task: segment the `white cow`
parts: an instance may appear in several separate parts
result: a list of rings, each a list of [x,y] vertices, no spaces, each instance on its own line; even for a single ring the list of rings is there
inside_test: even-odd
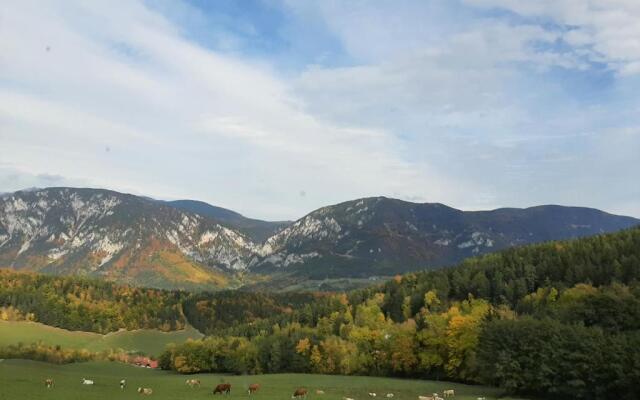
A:
[[[119,384],[122,391],[123,390],[124,390],[126,386],[126,381],[125,379],[121,379]]]
[[[367,394],[371,397],[375,397],[378,395],[374,392],[370,392]]]
[[[193,387],[197,386],[199,387],[201,383],[200,384],[200,380],[196,379],[187,379],[186,381],[186,385],[187,385],[193,388]]]
[[[387,393],[386,396],[388,398],[393,398],[394,396],[394,394],[392,393]]]
[[[432,396],[418,396],[418,399],[421,400],[434,400],[434,397]]]
[[[455,393],[453,389],[443,390],[443,395],[444,397],[455,396]]]
[[[145,388],[139,387],[137,390],[138,393],[144,395],[152,395],[153,392],[151,388]]]
[[[94,385],[94,381],[92,380],[87,379],[83,378],[82,379],[82,384],[85,385]]]

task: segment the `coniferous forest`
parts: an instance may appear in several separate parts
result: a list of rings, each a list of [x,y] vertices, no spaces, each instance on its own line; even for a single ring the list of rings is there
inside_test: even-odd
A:
[[[207,335],[204,339],[171,346],[159,357],[162,368],[188,373],[208,371],[239,373],[303,372],[411,377],[498,385],[510,392],[554,398],[599,398],[640,399],[640,227],[613,234],[516,248],[468,260],[451,268],[398,276],[382,285],[346,293],[282,293],[229,291],[212,293],[190,293],[134,288],[78,278],[60,278],[4,272],[0,273],[0,307],[17,315],[59,327],[100,332],[147,327],[169,330],[184,327],[185,320]]]

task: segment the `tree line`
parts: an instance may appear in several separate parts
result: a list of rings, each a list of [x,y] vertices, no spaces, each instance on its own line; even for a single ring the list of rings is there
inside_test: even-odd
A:
[[[119,349],[114,349],[98,352],[94,352],[84,349],[74,349],[64,348],[59,345],[49,345],[41,342],[27,344],[21,343],[0,347],[0,359],[26,359],[57,364],[65,364],[79,362],[94,361],[98,360],[109,361],[129,362],[139,353],[129,353]]]

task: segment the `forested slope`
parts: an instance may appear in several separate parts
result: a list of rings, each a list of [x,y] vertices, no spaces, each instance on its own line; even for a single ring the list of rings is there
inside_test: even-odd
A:
[[[73,330],[107,333],[123,328],[129,330],[144,328],[153,328],[165,331],[181,329],[186,325],[180,310],[181,300],[186,296],[183,292],[148,289],[118,285],[111,282],[75,277],[57,277],[27,273],[18,273],[7,270],[0,270],[0,310],[4,319],[27,319],[62,328]]]
[[[349,293],[315,297],[313,301],[300,303],[287,312],[274,313],[288,301],[279,295],[257,293],[253,301],[228,293],[200,297],[200,307],[190,307],[194,317],[206,322],[206,315],[228,309],[238,316],[233,324],[205,323],[202,327],[214,335],[204,340],[171,348],[162,356],[162,366],[183,372],[220,371],[243,373],[278,372],[310,372],[341,374],[393,375],[490,383],[514,392],[566,399],[581,398],[637,399],[640,395],[637,383],[640,374],[640,227],[621,232],[565,242],[553,242],[519,248],[468,260],[453,268],[401,276],[381,286]],[[272,304],[273,316],[246,314],[241,307],[254,308],[255,301]]]

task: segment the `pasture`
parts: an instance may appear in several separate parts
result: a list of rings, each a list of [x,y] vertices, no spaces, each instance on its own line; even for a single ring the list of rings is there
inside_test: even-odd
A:
[[[42,399],[63,400],[140,399],[140,398],[177,400],[181,399],[260,400],[289,400],[295,388],[303,386],[310,390],[306,400],[342,400],[343,396],[357,400],[372,400],[367,393],[374,392],[378,394],[376,400],[386,399],[384,394],[394,392],[393,400],[417,400],[417,396],[437,392],[441,395],[444,389],[454,389],[456,393],[455,400],[475,400],[479,397],[496,400],[501,392],[494,388],[440,382],[386,378],[336,376],[300,374],[284,374],[249,376],[228,376],[212,374],[203,374],[186,376],[164,371],[151,370],[118,363],[98,362],[71,364],[61,366],[25,360],[0,360],[0,400]],[[232,386],[231,395],[212,395],[212,388],[220,382],[229,382]],[[260,383],[261,389],[250,397],[246,391],[250,383]],[[152,396],[141,396],[135,391],[139,386],[153,389]],[[191,388],[185,384],[186,379],[199,379],[203,386]],[[54,387],[48,390],[43,383],[46,378],[54,379]],[[81,384],[81,378],[91,379],[96,383],[92,386]],[[124,391],[119,388],[120,379],[126,379],[128,385]],[[316,395],[316,389],[322,389],[326,394]]]
[[[111,349],[122,349],[126,351],[140,351],[149,355],[159,355],[168,343],[181,343],[190,338],[195,339],[202,337],[201,333],[189,325],[185,330],[169,332],[163,332],[156,330],[119,331],[104,335],[90,332],[70,331],[34,322],[20,321],[0,321],[0,347],[21,343],[28,344],[40,341],[49,345],[59,345],[66,349],[85,349],[95,352]]]

